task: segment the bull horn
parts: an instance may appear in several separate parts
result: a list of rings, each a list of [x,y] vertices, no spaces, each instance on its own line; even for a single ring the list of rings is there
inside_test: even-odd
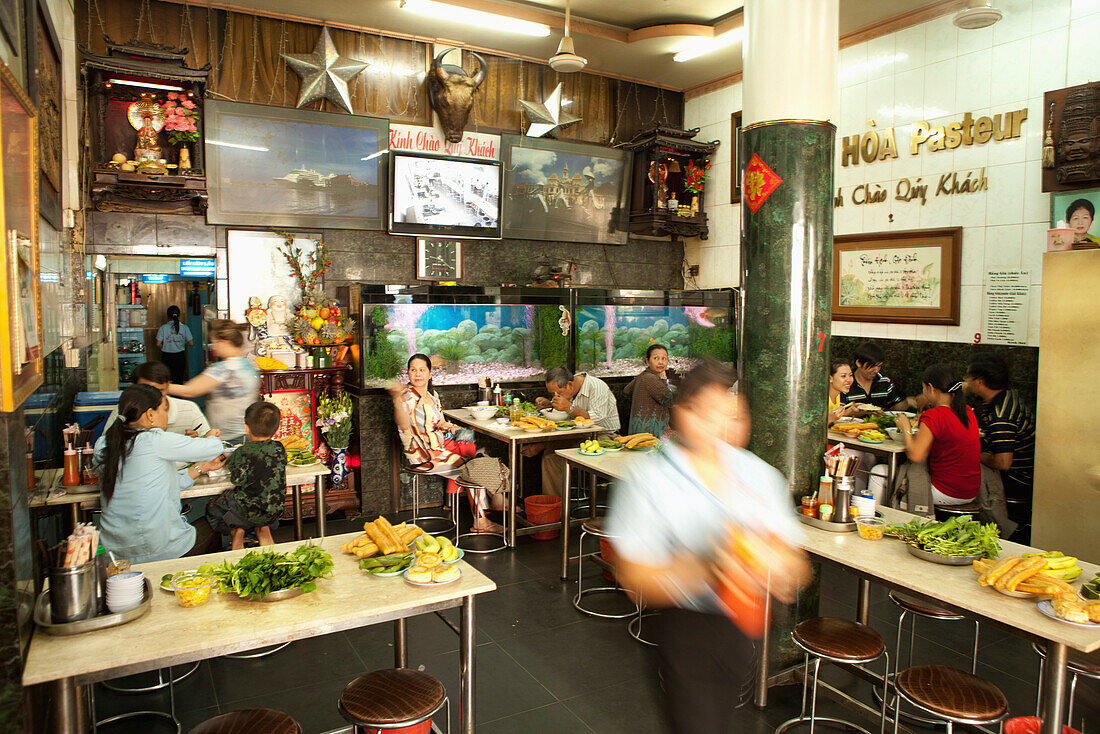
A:
[[[469,52],[471,56],[478,61],[479,66],[477,71],[474,75],[472,79],[475,88],[478,88],[482,84],[486,77],[487,71],[487,64],[484,58],[476,52]]]
[[[448,73],[443,68],[443,56],[456,49],[453,47],[447,47],[437,54],[431,65],[432,72],[442,81],[446,80]]]

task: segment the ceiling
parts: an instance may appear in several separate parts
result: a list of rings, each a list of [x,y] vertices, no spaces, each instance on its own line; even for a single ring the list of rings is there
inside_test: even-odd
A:
[[[683,89],[735,72],[741,69],[741,47],[738,43],[679,64],[671,58],[678,51],[702,37],[740,25],[743,0],[573,0],[573,34],[578,55],[588,58],[588,69]],[[545,23],[553,27],[549,38],[536,38],[501,31],[488,26],[462,23],[443,17],[428,17],[400,8],[400,0],[367,0],[363,2],[331,0],[229,0],[233,6],[308,19],[323,19],[330,23],[368,28],[425,39],[439,39],[526,57],[547,58],[556,51],[564,18],[565,0],[446,0],[442,1]],[[840,0],[840,31],[841,35],[933,3],[929,0]],[[678,28],[636,32],[640,29],[684,23]]]

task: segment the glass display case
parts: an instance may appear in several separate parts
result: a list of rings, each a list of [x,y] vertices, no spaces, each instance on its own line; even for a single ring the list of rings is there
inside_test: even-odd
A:
[[[426,285],[422,286],[362,286],[360,298],[360,371],[363,388],[381,388],[403,375],[408,358],[415,353],[427,354],[433,361],[433,382],[439,386],[476,384],[479,377],[488,376],[496,382],[539,382],[547,368],[563,364],[576,371],[588,371],[601,378],[633,376],[643,369],[642,358],[650,344],[661,343],[668,349],[672,368],[681,375],[706,356],[730,363],[736,362],[736,290],[728,289],[681,291],[637,291],[564,288],[488,288]]]
[[[708,357],[732,364],[736,358],[736,291],[728,289],[685,291],[613,291],[589,289],[574,289],[576,315],[575,370],[588,372],[602,378],[637,375],[644,367],[642,361],[647,349],[653,344],[661,344],[668,350],[671,369],[682,375],[701,360]]]
[[[422,286],[364,286],[361,295],[360,317],[361,373],[363,388],[383,387],[403,374],[408,358],[417,353],[430,355],[433,365],[433,382],[437,385],[476,384],[480,376],[489,376],[496,382],[538,382],[548,366],[570,363],[572,314],[567,290],[552,288],[481,288],[426,285]]]

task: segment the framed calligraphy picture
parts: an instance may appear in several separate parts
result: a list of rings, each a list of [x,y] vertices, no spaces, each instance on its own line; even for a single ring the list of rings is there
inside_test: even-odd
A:
[[[731,204],[741,204],[741,174],[742,168],[739,158],[741,146],[741,130],[743,114],[739,111],[731,114],[730,156],[731,166],[731,183],[730,188]]]
[[[959,325],[962,227],[838,236],[834,238],[833,255],[832,318],[841,321],[950,325]]]

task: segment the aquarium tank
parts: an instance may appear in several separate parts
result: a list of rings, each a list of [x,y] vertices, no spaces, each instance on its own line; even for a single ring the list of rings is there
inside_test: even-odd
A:
[[[363,370],[364,387],[381,387],[403,376],[408,358],[417,353],[429,355],[433,365],[433,382],[438,385],[476,383],[481,376],[489,376],[496,382],[540,381],[548,366],[566,364],[569,344],[560,324],[562,312],[556,304],[457,304],[391,303],[363,305]]]
[[[732,305],[620,305],[612,303],[601,305],[581,305],[577,311],[576,356],[576,369],[601,377],[636,375],[644,369],[643,359],[648,348],[654,344],[663,345],[668,351],[671,369],[682,375],[704,358],[710,357],[729,363],[734,361],[735,349]]]

